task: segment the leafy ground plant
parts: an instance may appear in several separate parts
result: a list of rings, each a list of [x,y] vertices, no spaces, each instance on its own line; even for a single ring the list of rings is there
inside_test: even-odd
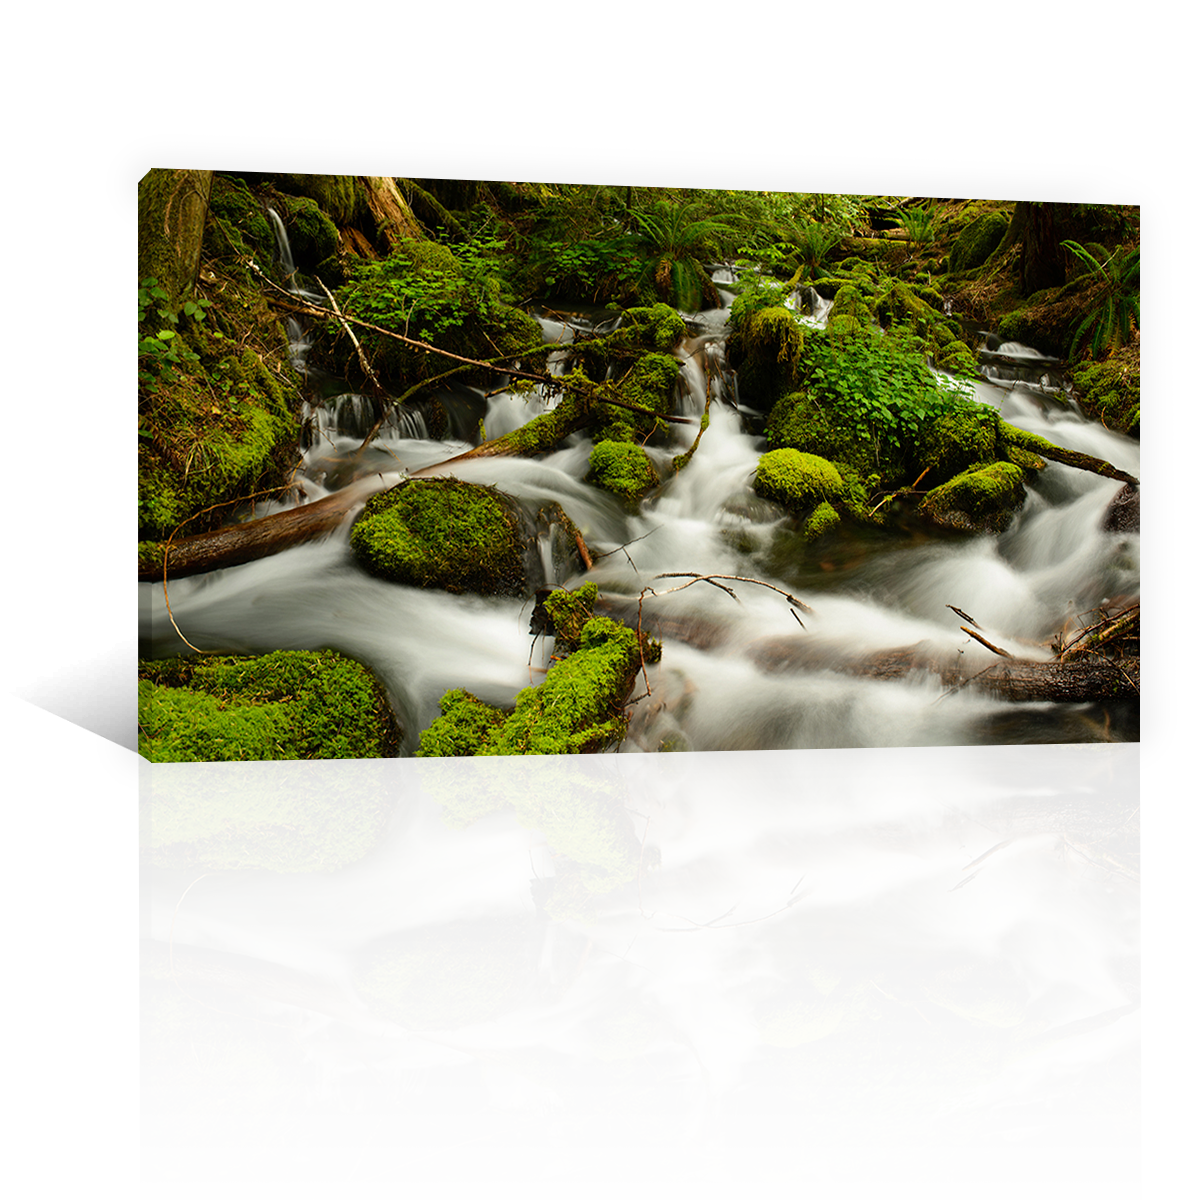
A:
[[[1081,344],[1085,343],[1095,359],[1128,344],[1140,320],[1140,247],[1114,251],[1102,260],[1089,249],[1073,241],[1063,241],[1063,246],[1083,265],[1085,278],[1095,290],[1094,300],[1075,326],[1070,347],[1071,356],[1075,356]]]

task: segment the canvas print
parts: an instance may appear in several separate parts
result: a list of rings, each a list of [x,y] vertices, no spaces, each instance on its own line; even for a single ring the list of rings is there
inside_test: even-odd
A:
[[[143,1185],[147,1192],[367,1193],[428,1178],[430,1195],[583,1185],[583,1192],[767,1195],[797,1179],[830,1195],[888,1194],[912,1178],[930,1195],[1070,1185],[1092,1195],[1136,1192],[1139,1126],[1139,210],[1115,204],[162,169],[139,184],[139,688]]]

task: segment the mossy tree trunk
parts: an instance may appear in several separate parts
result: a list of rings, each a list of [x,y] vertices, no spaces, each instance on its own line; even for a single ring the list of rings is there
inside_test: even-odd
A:
[[[213,171],[152,169],[143,177],[138,186],[138,214],[139,234],[138,259],[139,281],[153,276],[169,294],[171,304],[176,307],[190,294],[198,275],[201,249],[213,177]]]

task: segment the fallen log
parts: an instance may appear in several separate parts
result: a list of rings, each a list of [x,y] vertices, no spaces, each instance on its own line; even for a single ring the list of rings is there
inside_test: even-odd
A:
[[[1139,487],[1139,479],[1103,460],[1087,454],[1062,448],[1046,439],[1013,426],[1001,420],[998,426],[999,439],[1006,444],[1027,450],[1041,457],[1108,478],[1121,481],[1133,487]]]
[[[373,474],[321,500],[268,516],[161,543],[161,554],[139,557],[138,582],[157,582],[189,576],[238,565],[281,552],[294,546],[326,536],[334,531],[374,493],[392,485],[395,479]]]

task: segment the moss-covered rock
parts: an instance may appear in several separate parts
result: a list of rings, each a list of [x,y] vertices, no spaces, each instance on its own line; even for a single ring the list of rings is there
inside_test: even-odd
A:
[[[365,199],[362,185],[358,177],[347,175],[299,174],[275,174],[270,177],[281,192],[310,199],[339,226],[352,224],[365,206]]]
[[[810,510],[821,503],[840,496],[843,490],[842,477],[832,463],[823,457],[789,448],[769,451],[760,458],[754,482],[754,489],[759,495],[776,502],[793,511],[800,512]]]
[[[829,501],[822,501],[813,511],[804,526],[803,535],[808,541],[815,541],[839,524],[841,519],[840,515]]]
[[[351,545],[360,563],[371,573],[394,582],[461,593],[521,595],[525,591],[524,552],[519,513],[513,500],[495,489],[450,478],[409,481],[371,497],[351,530]]]
[[[525,919],[504,917],[444,924],[391,934],[368,945],[359,954],[353,966],[353,983],[359,994],[374,1014],[415,1031],[447,1030],[493,1018],[517,1005],[531,984],[531,953],[536,932]]]
[[[949,254],[949,270],[954,273],[968,271],[982,265],[999,246],[1008,228],[1008,219],[1003,212],[994,211],[977,217],[966,226],[954,241]]]
[[[840,318],[851,318],[854,323],[864,328],[868,327],[874,322],[874,313],[859,286],[852,284],[848,284],[838,289],[828,316],[830,324]]]
[[[660,482],[657,472],[645,451],[636,443],[605,440],[598,443],[589,456],[589,480],[620,498],[629,505],[634,505]]]
[[[285,482],[296,457],[300,426],[295,410],[299,402],[295,385],[272,372],[258,353],[248,347],[239,355],[210,360],[203,366],[162,376],[151,391],[141,423],[145,434],[138,445],[138,522],[140,539],[165,538],[196,514],[209,515],[209,522],[229,522],[231,510],[203,512]],[[204,525],[192,525],[186,532],[198,532]]]
[[[311,272],[319,264],[335,255],[338,249],[339,239],[337,227],[314,200],[306,197],[280,196],[281,219],[287,231],[289,243],[295,263],[301,271]]]
[[[141,818],[138,823],[138,857],[149,863],[179,870],[333,871],[365,857],[378,844],[402,790],[395,763],[400,735],[384,692],[363,665],[330,651],[280,650],[259,658],[166,659],[138,665],[138,751]]]
[[[798,381],[798,371],[804,346],[804,331],[791,311],[781,305],[773,305],[750,313],[735,329],[730,345],[730,361],[738,370],[740,394],[752,405],[766,409],[787,392],[795,388]]]
[[[621,332],[628,333],[631,345],[641,349],[669,352],[682,340],[686,333],[686,325],[676,309],[663,303],[645,307],[635,307],[625,310]]]
[[[679,383],[679,363],[671,354],[653,352],[640,355],[619,379],[604,383],[594,389],[593,394],[597,403],[608,397],[644,412],[638,413],[612,405],[597,404],[596,411],[598,418],[593,430],[595,442],[643,442],[665,425],[644,413],[670,415],[675,407]]]
[[[996,462],[982,468],[966,471],[930,491],[918,507],[918,514],[940,527],[967,533],[1000,532],[1007,528],[1025,499],[1024,472],[1018,465],[1008,462]]]
[[[937,349],[934,356],[935,364],[942,370],[948,373],[971,378],[977,377],[979,373],[978,361],[974,353],[966,343],[960,340],[954,340]]]
[[[1140,432],[1140,346],[1125,346],[1103,361],[1083,366],[1074,372],[1073,381],[1083,408],[1111,429],[1137,437]]]
[[[547,621],[555,636],[555,654],[561,657],[580,648],[584,628],[591,619],[599,588],[594,582],[588,582],[573,590],[553,589],[542,599],[542,607]]]
[[[928,424],[923,430],[919,453],[921,470],[928,469],[926,483],[939,485],[971,467],[989,463],[998,459],[997,442],[998,413],[989,407],[977,404],[963,404],[950,409]]]

